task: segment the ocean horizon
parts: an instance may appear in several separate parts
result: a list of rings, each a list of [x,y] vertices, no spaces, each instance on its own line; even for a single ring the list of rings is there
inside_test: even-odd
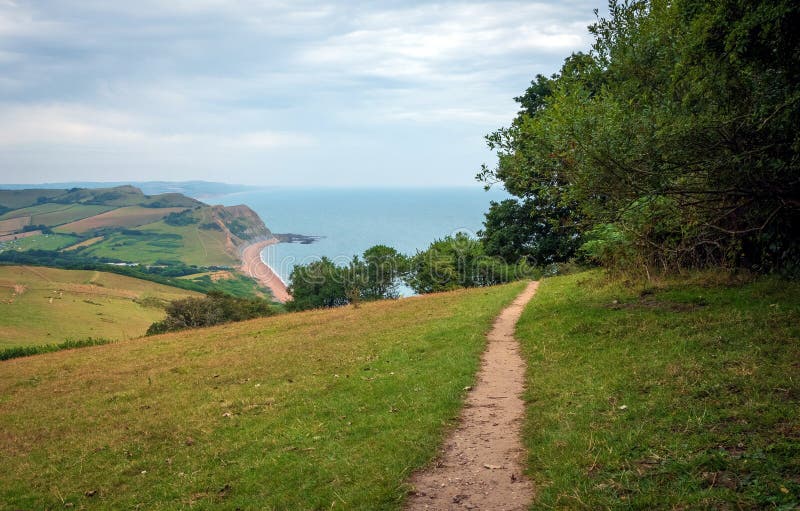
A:
[[[260,256],[286,284],[290,283],[291,272],[295,265],[308,263],[326,257],[341,265],[347,264],[356,255],[360,256],[369,247],[380,244],[392,247],[404,254],[411,255],[426,248],[435,240],[461,232],[474,237],[483,226],[484,214],[488,211],[491,201],[499,201],[511,196],[503,189],[484,190],[479,184],[474,187],[428,188],[268,188],[222,195],[214,198],[213,202],[227,205],[245,204],[255,211],[273,233],[312,236],[318,238],[314,243],[280,243],[266,247]],[[402,294],[412,294],[406,289]]]

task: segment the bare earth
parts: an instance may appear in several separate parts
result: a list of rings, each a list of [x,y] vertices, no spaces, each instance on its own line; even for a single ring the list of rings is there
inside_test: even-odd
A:
[[[469,392],[459,425],[446,441],[442,452],[433,466],[413,476],[410,482],[415,490],[409,497],[406,510],[528,510],[533,497],[533,485],[523,475],[524,452],[520,433],[524,412],[523,399],[525,365],[520,355],[518,343],[514,338],[515,326],[526,304],[536,292],[539,282],[531,282],[523,292],[500,314],[488,336],[488,346],[483,356],[476,386]]]
[[[242,252],[242,272],[251,277],[256,279],[263,285],[269,288],[277,301],[284,303],[292,298],[286,286],[274,271],[261,260],[260,254],[266,246],[278,243],[277,238],[272,239],[252,244],[245,247]]]

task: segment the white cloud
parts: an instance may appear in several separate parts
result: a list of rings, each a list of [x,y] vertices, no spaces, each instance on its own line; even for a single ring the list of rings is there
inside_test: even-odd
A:
[[[269,150],[290,147],[306,147],[314,144],[314,139],[306,134],[281,131],[247,131],[225,134],[211,134],[204,132],[161,133],[145,131],[142,127],[148,124],[148,120],[123,112],[90,108],[76,105],[31,105],[29,106],[0,108],[0,146],[44,145],[107,146],[125,145],[143,150],[157,146],[181,146],[185,149],[194,146],[198,149],[219,148],[235,148],[261,150]]]
[[[536,73],[554,73],[568,53],[589,47],[585,28],[600,0],[520,1],[342,2],[305,0],[192,0],[119,2],[103,0],[0,0],[0,169],[94,168],[99,174],[107,169],[144,169],[160,176],[180,167],[188,177],[203,169],[210,174],[223,167],[234,181],[237,172],[290,169],[286,176],[312,185],[315,177],[324,181],[333,168],[341,175],[366,175],[377,183],[382,175],[372,169],[401,165],[397,157],[386,161],[385,154],[402,154],[414,159],[414,169],[423,160],[437,161],[437,168],[477,168],[483,149],[480,136],[510,121],[517,108],[512,98],[522,92]],[[459,141],[467,137],[478,141],[478,149],[465,148]],[[408,175],[409,183],[427,182],[429,174]],[[363,154],[375,150],[372,167]],[[269,183],[275,176],[258,177]],[[463,179],[471,183],[471,170]]]
[[[575,26],[574,21],[564,22],[559,20],[558,11],[551,6],[539,3],[487,3],[423,6],[366,15],[356,18],[353,24],[356,28],[346,33],[333,36],[306,50],[301,56],[309,64],[347,70],[365,75],[420,81],[441,80],[479,68],[489,69],[505,60],[512,54],[522,52],[565,52],[583,46],[587,39]]]

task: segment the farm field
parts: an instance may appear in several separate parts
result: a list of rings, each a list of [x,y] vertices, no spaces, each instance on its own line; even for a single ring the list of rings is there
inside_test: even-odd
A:
[[[0,235],[3,235],[17,231],[30,224],[30,216],[21,216],[23,217],[14,218],[0,221]]]
[[[64,270],[40,267],[0,266],[0,349],[17,346],[58,343],[67,339],[81,339],[89,337],[115,339],[124,339],[143,335],[150,324],[163,318],[165,313],[158,303],[187,296],[199,296],[197,293],[124,276],[96,271]]]
[[[183,211],[186,208],[149,208],[138,206],[128,206],[119,208],[87,218],[59,226],[53,230],[63,233],[84,233],[93,230],[108,227],[135,227],[154,222],[173,212]]]
[[[18,240],[23,240],[29,238],[38,236],[42,234],[42,230],[31,230],[33,231],[22,232],[10,234],[6,234],[0,235],[0,243],[12,243]]]
[[[0,220],[7,216],[9,222],[12,219],[16,219],[29,218],[23,225],[31,224],[36,225],[57,226],[93,216],[115,209],[113,206],[77,204],[63,204],[48,203],[7,212]],[[0,221],[1,226],[5,221]]]
[[[62,205],[62,209],[57,210],[45,213],[36,214],[31,217],[31,224],[38,225],[57,226],[70,223],[104,213],[115,209],[111,206],[75,204],[70,205]]]
[[[538,491],[533,509],[796,509],[800,501],[800,416],[797,412],[800,401],[800,284],[768,278],[746,282],[711,275],[676,278],[645,287],[625,285],[596,272],[544,280],[516,328],[528,360],[527,424],[524,431],[529,452],[529,469]]]
[[[114,509],[128,508],[315,509],[399,509],[407,491],[404,482],[411,471],[430,461],[450,421],[457,416],[467,386],[472,385],[487,332],[496,314],[523,289],[522,282],[504,286],[460,291],[337,309],[291,314],[216,327],[6,361],[0,364],[0,462],[4,483],[0,488],[0,500],[7,509],[55,508]]]
[[[26,207],[10,211],[0,216],[0,220],[3,220],[22,217],[28,217],[36,215],[45,214],[63,209],[69,207],[70,205],[51,203],[44,203]]]
[[[173,226],[160,221],[136,229],[139,234],[128,232],[113,233],[104,240],[85,249],[86,255],[117,258],[122,260],[149,263],[166,260],[179,260],[186,264],[232,266],[239,265],[238,260],[226,251],[226,235],[220,230],[200,228],[198,223],[182,226]]]
[[[85,247],[90,246],[103,240],[105,236],[97,236],[79,242],[64,248],[63,251],[70,251]]]
[[[68,234],[37,234],[37,235],[7,242],[4,246],[5,249],[10,249],[22,251],[29,250],[58,250],[74,244],[80,239],[76,236]]]

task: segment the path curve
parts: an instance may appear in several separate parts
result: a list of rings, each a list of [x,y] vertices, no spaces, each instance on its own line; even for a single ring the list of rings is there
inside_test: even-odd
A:
[[[524,451],[521,440],[521,428],[524,415],[524,403],[522,399],[525,379],[525,364],[520,354],[518,343],[514,337],[515,326],[525,306],[538,289],[538,282],[531,282],[512,304],[501,312],[488,336],[488,346],[482,357],[476,386],[469,392],[457,429],[447,438],[442,452],[433,465],[426,470],[416,474],[409,480],[414,489],[407,502],[406,509],[410,511],[425,510],[528,510],[533,497],[533,484],[523,475]]]

